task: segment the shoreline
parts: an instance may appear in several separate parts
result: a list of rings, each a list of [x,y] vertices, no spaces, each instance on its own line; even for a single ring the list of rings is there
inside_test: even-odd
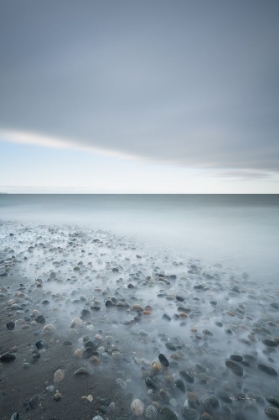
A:
[[[184,259],[166,251],[149,249],[131,239],[96,230],[85,230],[71,226],[26,225],[22,223],[2,222],[0,272],[8,274],[1,276],[0,299],[0,355],[12,350],[15,360],[8,362],[2,360],[0,369],[1,385],[0,409],[1,420],[10,420],[13,413],[19,413],[19,419],[38,420],[91,419],[98,415],[105,419],[136,419],[157,418],[161,420],[187,419],[191,414],[199,419],[205,411],[215,420],[234,418],[241,412],[242,418],[250,420],[251,414],[261,419],[278,410],[276,404],[266,401],[269,396],[279,399],[274,390],[278,388],[278,372],[275,361],[278,355],[279,327],[277,301],[278,289],[271,295],[258,288],[246,273],[225,271],[220,263],[208,267],[198,260]],[[140,403],[136,408],[138,416],[132,412],[131,401],[137,399],[145,405],[142,414]],[[10,321],[16,325],[11,331],[5,326]],[[60,382],[56,382],[55,374],[58,370],[60,375]],[[74,375],[81,367],[86,370]],[[38,322],[41,315],[45,322]]]

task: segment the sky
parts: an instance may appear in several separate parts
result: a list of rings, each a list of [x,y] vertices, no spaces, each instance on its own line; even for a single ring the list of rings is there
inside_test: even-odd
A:
[[[21,2],[10,0],[0,0],[0,192],[19,193],[279,193],[279,4],[278,0],[75,0],[28,0]]]

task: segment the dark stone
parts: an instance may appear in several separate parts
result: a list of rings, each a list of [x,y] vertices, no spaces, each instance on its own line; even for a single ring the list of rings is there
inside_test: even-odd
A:
[[[277,345],[277,343],[273,340],[268,339],[264,339],[263,341],[262,339],[263,344],[265,344],[267,346],[272,347],[276,347]]]
[[[187,392],[186,391],[186,389],[184,383],[181,379],[177,379],[175,382],[176,387],[183,393]]]
[[[234,354],[230,356],[230,359],[237,362],[241,362],[243,359],[243,357],[239,355]]]
[[[189,383],[193,383],[194,381],[194,376],[190,373],[184,370],[182,371],[179,372],[179,373],[182,378]]]
[[[265,365],[266,364],[258,364],[258,369],[268,374],[273,376],[277,376],[278,375],[276,371],[273,367]]]
[[[43,324],[47,321],[46,320],[44,316],[42,315],[38,315],[36,319],[36,322]]]
[[[206,396],[202,398],[202,405],[205,411],[210,411],[218,408],[219,406],[219,402],[215,395],[207,395]]]
[[[66,340],[63,342],[63,346],[69,346],[74,344],[70,341],[70,340]]]
[[[210,330],[206,329],[202,331],[203,334],[209,336],[213,336],[213,334]]]
[[[93,350],[91,347],[86,347],[84,351],[83,356],[84,358],[88,358],[92,356]]]
[[[166,348],[170,350],[175,351],[177,350],[177,346],[173,343],[172,342],[168,342],[166,343],[165,344]]]
[[[160,389],[159,385],[149,377],[148,376],[145,380],[145,382],[148,388],[156,389]]]
[[[178,420],[178,418],[174,412],[173,410],[168,407],[162,407],[159,412],[158,420]]]
[[[167,358],[162,354],[159,354],[158,358],[159,358],[160,363],[165,367],[168,367],[169,366],[169,362]]]
[[[168,321],[171,321],[171,317],[169,315],[165,314],[163,314],[162,318]]]
[[[182,416],[187,420],[196,420],[198,416],[198,414],[197,410],[191,408],[183,407],[182,410]]]
[[[45,301],[42,301],[42,305],[47,305],[51,303],[47,300],[43,300]]]
[[[42,349],[43,348],[45,344],[43,340],[38,340],[35,344],[38,350]]]
[[[10,362],[16,359],[16,358],[15,354],[9,351],[0,356],[0,361],[5,363]]]
[[[181,302],[182,302],[186,299],[184,297],[177,295],[176,294],[176,299]]]
[[[272,404],[276,406],[277,407],[279,407],[279,399],[276,398],[272,396],[270,396],[266,398],[267,401]]]
[[[269,406],[265,408],[265,414],[270,418],[275,419],[279,419],[279,409],[272,406]]]
[[[81,314],[81,318],[84,318],[90,315],[90,311],[88,309],[84,308],[83,310],[82,308]]]
[[[32,397],[31,397],[28,402],[31,409],[32,409],[36,408],[39,402],[39,397],[40,396],[36,395]]]
[[[114,306],[113,302],[110,300],[106,300],[105,303],[106,307],[110,307]]]
[[[226,367],[232,371],[236,376],[243,376],[243,368],[233,361],[231,360],[227,360],[225,363]]]
[[[13,321],[9,321],[6,325],[7,329],[9,330],[13,330],[15,327],[15,323]]]

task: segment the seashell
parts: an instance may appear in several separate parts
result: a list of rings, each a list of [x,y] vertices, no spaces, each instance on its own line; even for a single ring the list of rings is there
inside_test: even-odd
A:
[[[181,313],[180,311],[179,316],[184,318],[188,318],[188,315],[186,313],[182,312]]]
[[[134,309],[138,310],[142,310],[143,308],[137,303],[136,302],[133,306]]]
[[[62,370],[60,369],[58,369],[54,374],[54,383],[58,383],[61,382],[64,378],[64,374]]]
[[[141,416],[143,414],[144,410],[144,405],[142,401],[138,399],[134,399],[131,404],[131,408],[133,412],[136,416]]]

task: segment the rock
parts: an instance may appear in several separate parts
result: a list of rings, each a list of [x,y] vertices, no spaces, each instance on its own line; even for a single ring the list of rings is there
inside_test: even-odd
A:
[[[210,330],[206,329],[202,331],[203,334],[209,336],[213,336],[213,334]]]
[[[83,349],[79,348],[75,350],[74,355],[76,357],[80,359],[83,357]]]
[[[13,330],[15,327],[15,322],[11,321],[10,321],[6,324],[6,328],[9,330]]]
[[[176,387],[183,393],[187,392],[186,391],[186,389],[184,383],[181,379],[177,379],[175,382]]]
[[[279,409],[272,406],[269,406],[265,408],[265,414],[270,418],[275,419],[279,419]]]
[[[167,358],[162,354],[159,354],[158,359],[159,357],[159,360],[164,367],[168,367],[169,366],[169,362]]]
[[[203,397],[201,401],[202,403],[203,408],[207,411],[210,411],[218,408],[219,406],[219,402],[215,395],[205,395],[207,396]]]
[[[65,346],[69,346],[73,345],[73,342],[69,340],[65,340],[62,345]]]
[[[74,375],[90,375],[90,374],[89,370],[83,367],[80,368],[74,372]]]
[[[44,347],[45,343],[43,340],[38,340],[35,344],[35,345],[39,351],[41,349]]]
[[[31,398],[30,398],[28,402],[31,409],[32,409],[36,408],[39,402],[39,397],[40,396],[36,395],[34,396]]]
[[[279,407],[279,399],[276,398],[272,396],[270,396],[266,398],[267,401],[272,404],[276,406],[277,407]]]
[[[91,350],[96,350],[98,346],[97,344],[90,340],[88,340],[84,342],[84,347],[87,348],[89,347],[93,349]]]
[[[82,319],[78,318],[74,318],[71,323],[70,327],[73,328],[77,326],[81,326],[83,323]]]
[[[64,378],[64,374],[62,370],[60,369],[59,369],[55,372],[54,377],[54,383],[58,383],[61,382]]]
[[[230,356],[230,359],[237,362],[241,362],[243,359],[243,357],[239,355],[234,354]]]
[[[0,361],[5,363],[10,362],[16,359],[16,358],[15,354],[9,351],[0,356]]]
[[[86,347],[83,353],[83,357],[85,358],[89,358],[91,357],[93,353],[93,349],[90,347]]]
[[[36,318],[36,322],[39,323],[44,324],[46,321],[45,317],[42,315],[38,315]]]
[[[184,370],[182,371],[179,372],[179,373],[182,378],[186,381],[190,383],[193,383],[194,381],[194,376],[190,373]]]
[[[56,401],[60,401],[62,397],[61,393],[57,392],[53,395],[53,399]]]
[[[43,329],[44,332],[49,333],[53,331],[54,331],[54,326],[52,324],[48,324],[44,326]]]
[[[102,417],[99,415],[95,416],[94,416],[92,420],[104,420],[103,417]]]
[[[158,411],[156,407],[154,405],[150,404],[151,405],[148,405],[146,409],[144,414],[147,419],[156,419],[158,415]]]
[[[174,411],[168,407],[162,407],[159,412],[159,415],[158,420],[178,420],[178,418]]]
[[[133,412],[136,416],[141,416],[143,414],[144,410],[144,405],[142,401],[138,399],[134,399],[131,404],[131,408]]]
[[[191,408],[185,407],[182,408],[182,413],[183,417],[187,420],[196,420],[198,416],[198,414],[197,410]]]
[[[264,339],[263,341],[262,339],[263,344],[265,344],[267,346],[272,347],[276,347],[277,345],[277,343],[273,340],[268,339]]]
[[[166,348],[168,348],[170,350],[174,351],[178,348],[177,347],[174,343],[170,342],[166,342],[168,343],[165,343]]]
[[[243,368],[233,361],[231,360],[227,360],[225,363],[225,364],[229,370],[230,369],[236,376],[243,376]]]
[[[157,389],[159,389],[160,388],[158,384],[149,377],[146,377],[145,382],[148,388]]]
[[[273,376],[277,376],[278,375],[276,370],[272,367],[264,364],[258,364],[258,369],[268,374]]]
[[[16,411],[15,414],[14,412],[10,419],[11,420],[19,420],[19,415]]]

